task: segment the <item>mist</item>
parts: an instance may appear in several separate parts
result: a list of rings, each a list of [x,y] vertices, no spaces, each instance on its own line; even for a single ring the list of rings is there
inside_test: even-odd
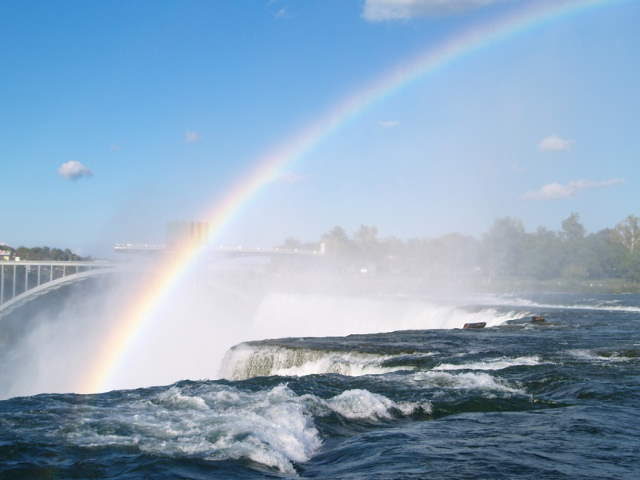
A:
[[[119,359],[119,367],[114,370],[103,390],[130,388],[167,384],[184,379],[214,379],[219,377],[223,357],[231,347],[241,342],[281,337],[336,336],[410,329],[459,328],[466,322],[485,321],[490,325],[499,323],[506,318],[491,309],[469,310],[464,308],[461,289],[456,296],[442,288],[429,295],[405,295],[410,279],[357,274],[337,267],[330,257],[292,257],[273,260],[209,258],[193,269],[163,301],[162,305]],[[135,266],[101,279],[92,279],[54,291],[23,306],[1,319],[4,325],[0,358],[5,367],[0,378],[0,397],[7,397],[57,392],[81,392],[95,365],[95,359],[114,329],[120,328],[123,315],[154,274],[155,262],[138,262]]]
[[[629,217],[611,229],[587,234],[577,214],[570,215],[559,232],[543,229],[528,234],[516,218],[498,219],[485,235],[478,239],[455,234],[429,239],[400,240],[392,237],[380,238],[375,227],[362,226],[351,235],[336,226],[316,241],[304,242],[289,238],[280,246],[293,254],[230,258],[208,252],[165,298],[153,316],[121,356],[103,390],[162,385],[185,379],[217,379],[225,353],[237,343],[273,338],[317,336],[333,336],[415,329],[440,329],[461,328],[467,322],[484,322],[489,326],[498,325],[515,314],[484,307],[478,294],[555,288],[596,290],[626,286],[635,279],[626,275],[625,262],[633,262],[635,217]],[[0,397],[7,397],[48,392],[81,392],[95,366],[97,354],[121,323],[128,307],[145,290],[161,259],[130,257],[119,259],[125,270],[101,279],[92,279],[56,290],[21,307],[0,319],[3,324],[0,357],[4,367],[0,376]],[[321,250],[325,253],[310,256],[304,253]]]

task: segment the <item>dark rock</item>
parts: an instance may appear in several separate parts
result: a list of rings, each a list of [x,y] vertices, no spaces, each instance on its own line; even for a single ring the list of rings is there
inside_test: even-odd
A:
[[[531,323],[542,324],[542,323],[546,323],[546,319],[542,316],[532,316],[531,321]]]
[[[463,329],[480,329],[486,327],[486,322],[477,322],[475,323],[468,323],[464,324]]]

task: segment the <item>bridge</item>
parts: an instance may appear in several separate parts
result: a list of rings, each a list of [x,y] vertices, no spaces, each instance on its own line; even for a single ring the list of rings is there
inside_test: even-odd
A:
[[[210,253],[215,256],[226,256],[230,257],[251,256],[265,256],[269,257],[288,256],[315,256],[324,255],[325,251],[325,247],[323,242],[318,250],[276,248],[244,247],[240,245],[236,246],[219,246],[210,250]],[[133,243],[119,243],[114,245],[113,249],[115,253],[130,254],[145,254],[170,253],[171,249],[165,245],[159,244]]]
[[[112,272],[117,265],[113,262],[103,261],[0,261],[0,318],[19,306],[39,296],[66,285],[80,281],[90,277]]]
[[[91,277],[111,273],[127,266],[127,262],[95,261],[41,261],[16,260],[12,261],[0,261],[0,317],[31,300],[63,286],[78,282]],[[306,258],[324,255],[324,247],[316,251],[292,249],[268,248],[245,248],[241,246],[229,247],[221,246],[210,250],[212,257],[302,257]],[[171,255],[171,251],[160,245],[118,244],[113,249],[120,253],[138,253],[161,252]]]

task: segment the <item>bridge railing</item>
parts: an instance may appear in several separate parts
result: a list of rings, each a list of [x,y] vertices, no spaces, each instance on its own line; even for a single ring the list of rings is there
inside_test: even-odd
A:
[[[61,278],[98,268],[106,268],[111,266],[111,262],[93,261],[0,261],[0,305],[1,305],[32,289]]]
[[[209,250],[209,253],[213,255],[232,256],[317,256],[325,254],[325,245],[321,242],[319,250],[312,250],[293,248],[283,248],[275,247],[271,248],[247,247],[239,245],[235,246],[226,246],[220,245]],[[118,243],[113,246],[114,252],[119,253],[139,254],[158,253],[171,253],[171,248],[165,245],[153,244]]]

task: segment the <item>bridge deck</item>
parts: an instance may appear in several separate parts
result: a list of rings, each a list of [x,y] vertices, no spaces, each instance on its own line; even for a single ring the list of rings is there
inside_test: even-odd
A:
[[[41,260],[13,260],[9,261],[0,261],[0,266],[13,266],[11,265],[20,266],[51,266],[82,267],[97,267],[112,266],[115,262],[105,261],[63,261]]]
[[[14,260],[10,261],[0,261],[0,313],[6,307],[20,299],[29,297],[37,291],[43,291],[42,286],[46,285],[63,284],[59,280],[74,277],[80,278],[94,273],[112,269],[117,264],[106,261],[64,261],[42,260]]]
[[[325,254],[322,246],[320,250],[291,249],[279,248],[266,248],[254,247],[232,246],[219,246],[208,250],[210,254],[215,255],[240,256],[280,256],[284,255],[293,256],[317,256]],[[116,253],[144,254],[149,253],[165,253],[170,254],[171,250],[168,246],[160,245],[136,244],[129,243],[125,244],[115,244],[113,248]]]

